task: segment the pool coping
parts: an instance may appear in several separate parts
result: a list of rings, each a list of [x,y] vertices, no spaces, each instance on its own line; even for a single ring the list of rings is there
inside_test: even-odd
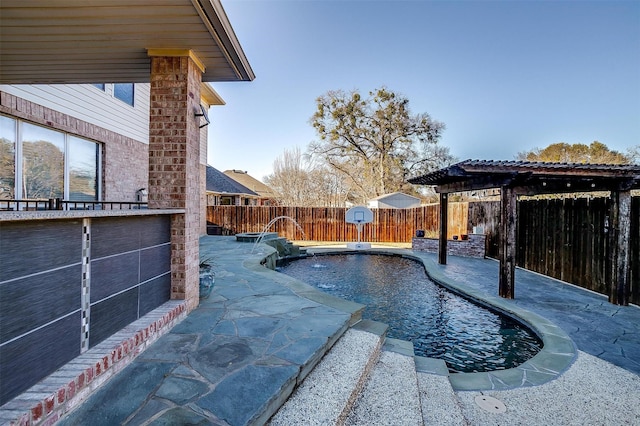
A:
[[[448,373],[443,360],[415,356],[417,372],[448,376],[454,391],[506,390],[515,388],[541,385],[557,378],[573,364],[578,354],[575,343],[560,327],[542,316],[517,306],[511,300],[489,295],[463,285],[448,277],[440,270],[432,259],[425,259],[411,250],[391,248],[373,248],[365,250],[357,250],[342,248],[321,248],[307,247],[308,254],[380,254],[404,257],[421,263],[430,279],[445,288],[490,309],[497,311],[526,325],[541,339],[543,347],[535,356],[515,368],[478,373]],[[341,304],[341,299],[330,296],[309,285],[312,290],[306,288],[302,295],[317,301],[341,309],[333,303]]]

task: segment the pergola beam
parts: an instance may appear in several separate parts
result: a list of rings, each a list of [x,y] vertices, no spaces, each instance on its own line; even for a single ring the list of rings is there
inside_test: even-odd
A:
[[[607,280],[610,287],[609,299],[613,304],[628,305],[630,296],[630,240],[631,236],[630,221],[631,200],[630,189],[640,189],[640,165],[579,164],[509,161],[467,160],[422,176],[409,179],[410,183],[420,185],[433,185],[440,196],[439,264],[446,264],[447,252],[447,213],[449,193],[495,188],[501,188],[500,225],[500,264],[499,295],[506,298],[513,298],[514,294],[517,241],[517,196],[522,195],[607,191],[611,191],[611,231],[609,235],[609,246]]]
[[[515,295],[515,276],[516,256],[517,242],[516,244],[517,228],[517,194],[512,187],[501,187],[500,210],[500,235],[499,258],[500,263],[499,274],[499,295],[504,298],[513,299]]]
[[[448,224],[448,194],[442,192],[440,195],[439,226],[439,238],[438,259],[438,263],[443,265],[447,263],[447,246]]]
[[[631,196],[630,191],[612,191],[611,196],[611,225],[609,233],[609,248],[610,288],[609,301],[614,304],[626,306],[629,304],[630,292],[630,247],[631,229],[630,224],[631,202]]]
[[[514,176],[512,175],[486,176],[479,175],[472,180],[459,181],[438,185],[436,188],[436,192],[443,193],[449,193],[470,191],[496,188],[508,185],[512,183]]]

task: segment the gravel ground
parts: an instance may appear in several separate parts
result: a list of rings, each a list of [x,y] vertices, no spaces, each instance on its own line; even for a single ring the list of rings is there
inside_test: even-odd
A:
[[[380,356],[379,361],[373,369],[367,383],[345,423],[346,426],[367,425],[403,425],[410,426],[423,424],[414,359],[411,357],[391,352],[385,351]]]
[[[290,426],[294,425],[315,426],[323,426],[333,424],[338,424],[346,406],[352,405],[347,401],[353,401],[357,395],[355,391],[361,389],[366,376],[365,371],[375,353],[380,350],[381,336],[353,329],[348,330],[326,355],[323,359],[305,379],[300,386],[269,422],[269,426]]]
[[[544,385],[504,391],[458,392],[457,396],[461,404],[463,415],[470,425],[528,425],[640,425],[640,376],[583,352],[579,352],[578,358],[570,368],[557,379]],[[482,409],[474,402],[477,395],[485,395],[496,398],[506,406],[506,413],[491,413]]]

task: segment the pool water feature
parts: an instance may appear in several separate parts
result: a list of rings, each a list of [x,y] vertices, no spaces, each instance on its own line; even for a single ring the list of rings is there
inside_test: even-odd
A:
[[[289,261],[279,266],[278,271],[298,279],[332,295],[367,305],[362,317],[386,323],[389,327],[387,336],[412,342],[416,355],[444,360],[451,372],[482,372],[514,368],[534,356],[541,348],[541,342],[535,334],[517,321],[471,302],[432,282],[419,262],[399,256],[374,254],[346,254],[342,255],[321,255]]]

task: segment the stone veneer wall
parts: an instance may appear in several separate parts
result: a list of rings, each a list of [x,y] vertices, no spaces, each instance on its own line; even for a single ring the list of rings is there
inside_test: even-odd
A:
[[[98,142],[102,144],[102,196],[104,200],[113,201],[136,201],[136,191],[141,188],[148,188],[148,145],[142,141],[138,141],[68,115],[37,104],[5,92],[0,91],[0,112],[17,118]]]
[[[480,234],[470,234],[468,240],[447,240],[447,254],[452,255],[469,257],[484,258],[485,254],[486,235]],[[418,251],[424,251],[432,253],[438,253],[439,240],[430,238],[420,238],[414,237],[412,240],[412,249]]]

